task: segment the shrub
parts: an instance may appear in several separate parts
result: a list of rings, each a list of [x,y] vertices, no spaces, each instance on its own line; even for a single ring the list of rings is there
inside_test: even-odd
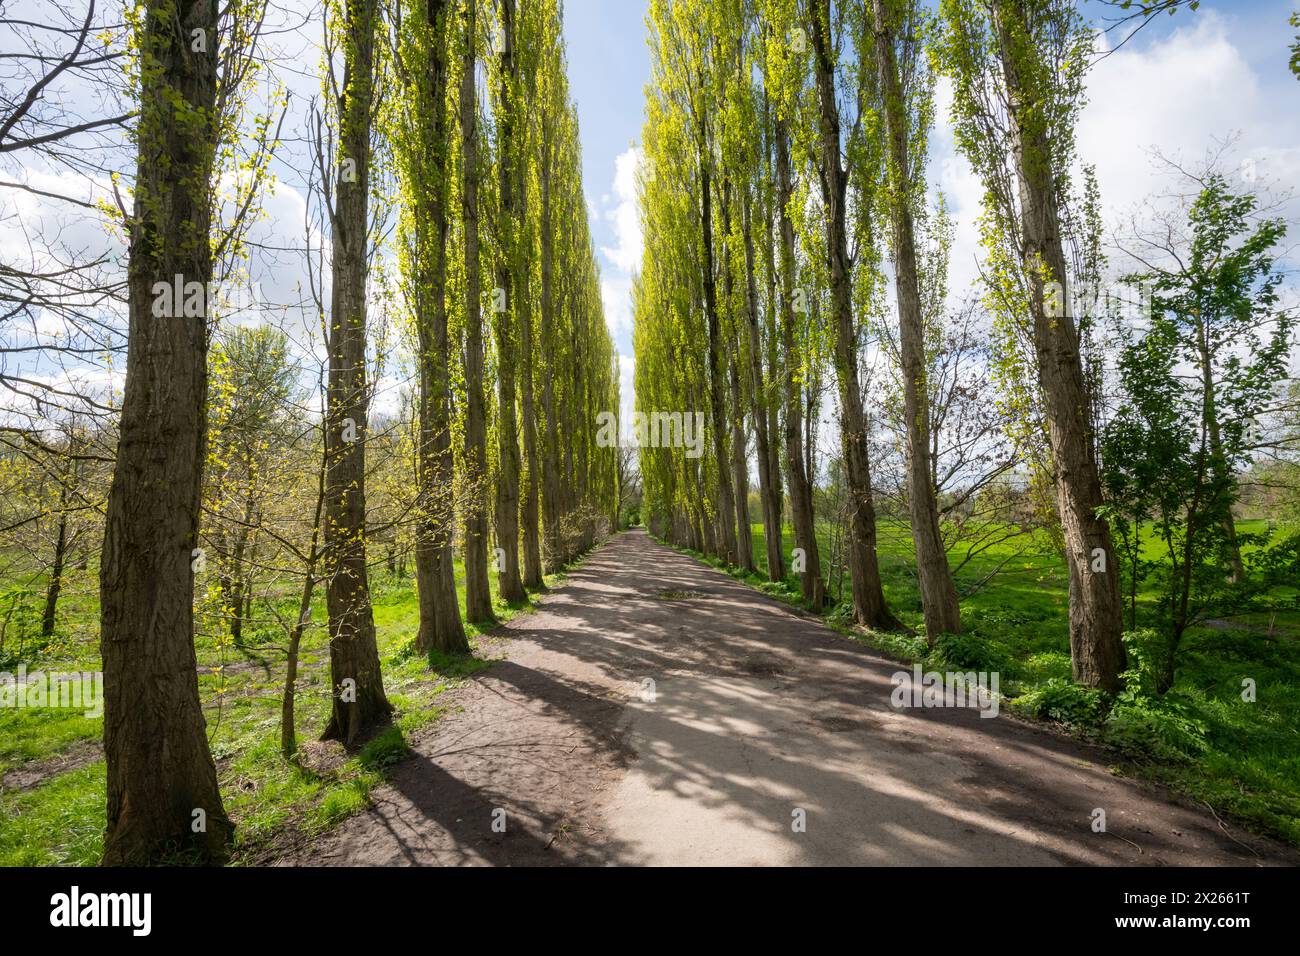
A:
[[[1159,683],[1169,651],[1168,640],[1159,631],[1149,628],[1142,628],[1122,634],[1127,657],[1127,668],[1121,677],[1126,689],[1119,695],[1122,701],[1133,702],[1139,700],[1159,697]]]
[[[1053,677],[1036,689],[1025,694],[1013,701],[1012,708],[1034,717],[1056,720],[1064,723],[1082,726],[1095,726],[1100,720],[1105,706],[1105,695],[1100,691],[1088,688],[1069,680]]]
[[[1157,630],[1146,628],[1124,633],[1123,638],[1129,665],[1122,675],[1124,686],[1103,725],[1103,740],[1134,756],[1176,761],[1190,760],[1206,750],[1206,725],[1189,714],[1186,706],[1175,694],[1159,694],[1160,675],[1170,653],[1167,638]]]
[[[1159,701],[1145,700],[1118,703],[1106,718],[1103,727],[1103,739],[1131,755],[1177,761],[1191,760],[1206,750],[1206,727],[1204,723],[1188,715],[1181,706],[1167,698]]]
[[[1004,673],[1010,671],[1013,665],[1011,656],[1000,642],[970,633],[952,634],[946,633],[938,636],[926,660],[927,665],[935,670],[982,671]]]

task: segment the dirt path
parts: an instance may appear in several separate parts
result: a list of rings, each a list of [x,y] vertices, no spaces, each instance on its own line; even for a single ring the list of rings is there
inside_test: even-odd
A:
[[[507,657],[454,693],[453,708],[377,792],[373,809],[351,819],[286,864],[955,864],[1296,864],[1300,853],[1220,825],[1208,811],[1177,805],[1151,787],[1110,775],[1102,753],[1002,716],[989,720],[968,709],[892,709],[890,676],[901,668],[730,578],[652,541],[641,531],[622,534],[595,554],[533,614],[511,621],[498,648]],[[1107,833],[1092,832],[1094,809],[1106,812]],[[794,832],[799,810],[807,825]]]

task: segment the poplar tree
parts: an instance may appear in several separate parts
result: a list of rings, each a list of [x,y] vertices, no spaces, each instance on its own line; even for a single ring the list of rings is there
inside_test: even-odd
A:
[[[936,50],[938,63],[953,85],[952,117],[956,142],[981,178],[985,189],[983,228],[991,299],[1006,337],[1028,339],[1027,357],[1012,360],[1015,370],[1027,366],[1035,377],[1050,446],[1051,469],[1069,574],[1071,658],[1075,680],[1108,691],[1118,691],[1126,659],[1121,639],[1122,611],[1111,531],[1101,512],[1104,503],[1095,449],[1094,405],[1081,354],[1079,327],[1072,313],[1063,211],[1070,198],[1070,172],[1074,157],[1074,128],[1093,39],[1070,0],[943,0],[940,6],[944,33]]]
[[[924,169],[927,131],[931,120],[931,90],[922,43],[929,25],[916,0],[871,0],[866,26],[872,37],[859,52],[860,59],[874,58],[881,123],[874,124],[883,135],[886,178],[883,201],[892,233],[892,252],[899,327],[899,344],[906,438],[908,507],[927,642],[933,643],[940,634],[961,631],[958,598],[940,530],[933,457],[925,333],[915,211],[924,200]]]
[[[467,620],[477,623],[495,622],[488,577],[489,534],[486,501],[488,473],[487,419],[481,291],[479,196],[480,163],[478,130],[479,108],[476,79],[478,31],[477,0],[461,0],[463,21],[462,56],[459,96],[461,147],[461,205],[465,286],[464,290],[466,422],[465,429],[464,470],[469,489],[467,511],[464,522],[464,553]]]
[[[418,396],[416,565],[420,613],[416,645],[420,651],[463,652],[469,650],[456,593],[452,545],[454,513],[454,463],[451,440],[449,307],[447,294],[448,242],[450,228],[448,172],[451,140],[449,103],[451,4],[445,0],[407,0],[398,29],[397,60],[403,91],[402,112],[396,123],[396,154],[403,199],[401,264],[407,304],[417,339]]]
[[[352,742],[363,729],[385,720],[392,711],[384,691],[369,588],[366,537],[366,456],[369,402],[366,368],[367,334],[367,282],[371,249],[369,203],[379,10],[376,0],[343,0],[341,7],[329,7],[327,29],[338,34],[342,46],[343,78],[337,93],[338,140],[331,217],[331,315],[327,325],[328,382],[325,436],[325,487],[322,571],[326,584],[333,697],[332,712],[322,737]]]

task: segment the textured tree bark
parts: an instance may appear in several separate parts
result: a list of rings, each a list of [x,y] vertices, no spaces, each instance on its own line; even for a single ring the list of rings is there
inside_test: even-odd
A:
[[[784,375],[786,393],[785,410],[785,440],[789,490],[796,547],[802,550],[803,569],[800,573],[803,599],[809,607],[820,610],[826,603],[825,585],[821,573],[819,553],[815,532],[811,483],[805,468],[803,443],[801,375],[793,363],[797,353],[794,332],[794,281],[795,265],[793,225],[789,217],[788,206],[792,192],[788,130],[784,118],[776,121],[776,155],[780,228],[782,333],[786,364]]]
[[[135,205],[130,223],[128,360],[116,465],[109,493],[100,574],[107,807],[103,862],[108,865],[146,864],[180,854],[206,862],[224,860],[232,830],[222,804],[199,697],[193,634],[194,565],[207,437],[207,312],[189,316],[177,301],[156,310],[155,284],[200,283],[205,290],[213,277],[208,194],[219,132],[211,118],[216,92],[218,4],[213,0],[146,0],[139,41],[146,68],[141,78]],[[204,31],[206,51],[190,50],[194,30]]]
[[[365,729],[385,721],[392,711],[383,688],[367,571],[365,450],[368,437],[368,389],[366,378],[368,211],[375,39],[378,14],[376,0],[351,0],[346,7],[346,52],[339,118],[339,169],[335,184],[336,207],[332,219],[332,314],[329,332],[329,365],[327,395],[325,506],[322,567],[328,610],[333,703],[323,738],[352,742]]]
[[[448,82],[448,25],[450,5],[446,0],[428,0],[432,36],[428,62],[423,66],[429,72],[429,102],[419,106],[432,115],[420,116],[418,122],[430,124],[429,154],[425,159],[426,186],[418,201],[422,242],[415,259],[422,299],[416,319],[420,353],[419,479],[420,501],[415,549],[420,616],[416,647],[423,652],[466,653],[469,649],[459,609],[454,575],[452,502],[454,483],[454,466],[451,444],[448,312],[446,297],[446,248],[449,228],[447,174],[450,134],[446,101]]]
[[[744,571],[755,572],[748,500],[749,496],[749,481],[743,406],[741,402],[739,374],[735,349],[738,345],[733,339],[733,349],[729,360],[731,389],[736,404],[731,417],[731,469],[735,486],[734,496],[735,518],[737,529],[737,566]]]
[[[495,503],[496,536],[499,550],[498,589],[501,598],[512,603],[524,602],[528,597],[520,575],[519,554],[519,503],[520,458],[516,401],[516,359],[513,322],[516,305],[514,283],[516,247],[515,224],[520,221],[515,197],[513,164],[517,159],[515,102],[512,94],[518,83],[518,68],[515,53],[516,0],[501,0],[502,48],[499,67],[502,87],[499,126],[499,204],[498,238],[504,252],[497,266],[497,282],[505,298],[505,308],[494,315],[494,329],[498,358],[498,466]]]
[[[578,504],[577,490],[574,481],[566,480],[561,490],[560,509],[563,519],[561,534],[563,561],[568,562],[577,554],[577,536],[573,521]],[[576,373],[579,317],[577,313],[580,306],[576,298],[571,296],[569,300],[570,320],[569,358],[564,367],[568,384],[566,391],[572,392],[573,377]],[[571,394],[567,394],[560,412],[560,433],[567,435],[573,435],[577,411]],[[561,475],[571,476],[574,472],[573,444],[570,440],[564,444],[562,455],[557,458]]]
[[[959,601],[941,535],[934,480],[923,316],[920,296],[913,215],[906,110],[894,43],[896,34],[895,20],[885,0],[872,0],[876,60],[884,106],[887,156],[893,175],[888,206],[892,226],[896,298],[898,306],[906,433],[909,513],[927,641],[931,646],[940,634],[961,632]]]
[[[772,462],[769,449],[770,442],[767,417],[769,400],[763,374],[762,339],[759,328],[759,311],[754,259],[750,199],[747,194],[742,205],[746,276],[746,313],[749,348],[749,373],[751,380],[751,412],[755,427],[761,499],[763,504],[764,538],[767,572],[770,581],[781,581],[784,576],[780,518],[779,489],[773,485]]]
[[[709,557],[718,556],[717,528],[709,509],[709,500],[705,486],[704,475],[704,458],[687,458],[685,464],[686,479],[694,497],[691,519],[695,526],[694,537],[699,542],[696,548]],[[698,408],[702,399],[697,388],[692,387],[689,395],[692,407]]]
[[[521,382],[521,409],[523,440],[524,489],[521,510],[523,557],[523,582],[526,588],[541,588],[543,584],[539,520],[539,474],[541,467],[539,463],[533,377],[535,356],[531,302],[526,293],[520,295],[522,377]],[[521,273],[516,282],[516,289],[526,288],[526,273]]]
[[[493,623],[496,619],[492,605],[488,574],[489,532],[486,500],[488,479],[486,415],[484,389],[484,352],[480,273],[478,103],[476,87],[476,2],[470,0],[463,5],[465,26],[459,101],[462,142],[462,212],[466,277],[466,309],[465,372],[467,396],[466,406],[465,467],[470,496],[466,511],[464,554],[467,620],[476,623]]]
[[[1001,65],[1007,90],[1014,160],[1018,175],[1022,256],[1030,290],[1030,309],[1038,375],[1048,421],[1058,505],[1071,581],[1070,628],[1073,674],[1079,682],[1108,691],[1119,691],[1126,658],[1121,640],[1122,610],[1109,525],[1097,512],[1103,501],[1094,447],[1089,396],[1084,377],[1077,330],[1069,311],[1048,303],[1068,303],[1066,263],[1060,230],[1058,203],[1045,135],[1031,132],[1041,126],[1040,107],[1017,62],[1028,33],[1022,9],[1001,2],[995,6]],[[1105,571],[1093,572],[1094,555],[1104,555]],[[1047,281],[1059,282],[1059,298],[1044,287]]]
[[[735,565],[737,561],[737,541],[735,523],[735,508],[728,449],[728,430],[724,410],[722,349],[716,290],[712,226],[712,194],[710,161],[708,155],[708,120],[701,114],[697,136],[699,172],[701,196],[701,214],[703,287],[708,334],[709,362],[709,395],[712,445],[717,473],[717,519],[720,556],[727,564]]]
[[[819,105],[821,148],[821,181],[825,212],[835,340],[835,357],[841,412],[841,438],[850,505],[849,563],[855,622],[882,630],[900,627],[885,600],[880,578],[876,545],[877,536],[867,443],[868,437],[858,370],[857,331],[852,313],[851,276],[847,250],[846,211],[846,175],[840,160],[840,120],[834,82],[834,63],[828,31],[829,3],[823,0],[811,10],[811,28]]]
[[[586,553],[594,545],[596,532],[595,511],[592,506],[593,466],[591,451],[592,427],[579,430],[575,438],[579,465],[576,474],[578,478],[579,496],[583,504],[581,552]],[[586,374],[579,374],[578,381],[579,406],[584,412],[583,422],[594,425],[596,414],[590,382]],[[586,368],[590,360],[583,355],[579,368]]]

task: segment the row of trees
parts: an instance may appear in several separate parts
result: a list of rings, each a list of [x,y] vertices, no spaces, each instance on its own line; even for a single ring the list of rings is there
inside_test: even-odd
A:
[[[840,443],[828,477],[844,494],[842,521],[853,621],[876,629],[900,626],[885,598],[877,554],[879,495],[910,528],[926,639],[962,630],[953,566],[954,517],[992,505],[1001,517],[981,522],[972,549],[1005,534],[1009,486],[1040,502],[1068,567],[1070,652],[1076,681],[1116,692],[1125,664],[1121,566],[1133,585],[1135,536],[1144,523],[1161,520],[1177,574],[1213,578],[1217,562],[1241,563],[1231,526],[1239,475],[1263,444],[1244,438],[1251,425],[1277,408],[1278,385],[1287,375],[1291,320],[1277,302],[1276,244],[1286,230],[1218,177],[1202,176],[1178,215],[1141,238],[1175,245],[1157,268],[1128,277],[1118,298],[1088,297],[1105,278],[1097,186],[1074,152],[1074,130],[1096,37],[1071,0],[943,0],[936,9],[915,0],[722,0],[654,0],[650,12],[652,64],[641,193],[646,252],[635,293],[636,395],[641,409],[708,409],[708,454],[696,460],[659,444],[641,449],[647,519],[657,533],[751,571],[749,496],[751,433],[770,580],[783,580],[782,513],[788,501],[803,599],[816,609],[829,601],[814,514],[819,471],[813,450],[825,391],[833,391]],[[926,186],[927,153],[938,77],[950,84],[953,139],[983,184],[981,299],[950,307],[946,277],[952,222]],[[1173,648],[1191,618],[1174,591],[1169,603]],[[1182,362],[1202,371],[1192,398],[1184,398]],[[892,443],[902,451],[896,474],[880,475]],[[1119,554],[1111,529],[1114,519],[1126,535]],[[1124,353],[1118,367],[1104,361],[1107,348]],[[1115,460],[1103,483],[1102,451]],[[1133,326],[1139,297],[1148,314]]]
[[[0,480],[24,494],[6,502],[10,539],[26,538],[46,575],[47,635],[53,631],[64,567],[99,560],[108,804],[105,862],[150,862],[174,854],[219,861],[232,837],[207,739],[196,674],[196,629],[238,642],[273,618],[288,650],[282,744],[293,753],[296,661],[318,590],[325,596],[333,696],[324,736],[351,743],[389,715],[369,590],[374,564],[413,561],[419,596],[418,651],[468,652],[464,622],[493,623],[492,574],[499,599],[520,603],[553,571],[586,550],[618,520],[620,466],[614,451],[597,447],[594,419],[618,402],[618,359],[605,325],[582,185],[577,116],[568,92],[560,5],[554,0],[327,0],[312,16],[321,26],[320,95],[290,131],[275,51],[266,44],[266,4],[207,0],[148,0],[128,6],[125,26],[90,13],[46,42],[27,90],[10,102],[3,133],[62,114],[42,101],[61,75],[119,77],[125,113],[88,125],[65,117],[60,140],[71,157],[78,138],[114,129],[129,136],[96,157],[113,180],[117,204],[81,202],[119,228],[126,247],[121,277],[109,256],[61,273],[53,265],[14,280],[9,318],[31,316],[33,331],[55,306],[79,322],[84,341],[5,330],[13,351],[43,355],[35,400],[7,415]],[[247,279],[273,159],[286,154],[303,175],[308,213],[301,249],[309,287],[293,308],[261,303],[258,323],[223,299],[222,286]],[[127,350],[124,392],[50,387],[59,355],[85,368]],[[378,386],[397,380],[398,410],[372,411]],[[463,556],[464,608],[458,600],[457,556]],[[306,329],[295,335],[289,315],[306,315]],[[299,607],[293,616],[278,610],[286,596]]]

